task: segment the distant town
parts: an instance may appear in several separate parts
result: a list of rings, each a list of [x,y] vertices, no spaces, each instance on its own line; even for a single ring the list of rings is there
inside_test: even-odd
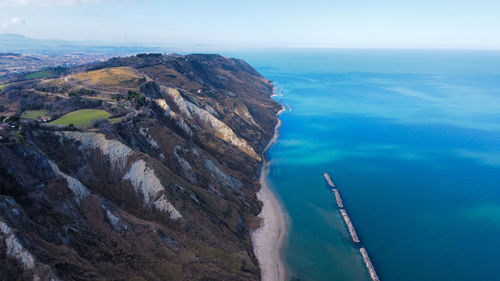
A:
[[[10,74],[15,74],[38,71],[45,68],[60,66],[63,67],[69,67],[105,61],[112,56],[108,55],[96,54],[68,54],[57,56],[53,55],[35,54],[0,53],[0,76],[6,76]]]

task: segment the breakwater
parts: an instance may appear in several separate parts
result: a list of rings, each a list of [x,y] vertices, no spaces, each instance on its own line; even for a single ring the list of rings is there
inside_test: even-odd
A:
[[[334,193],[336,202],[339,209],[341,215],[346,225],[352,240],[355,244],[359,245],[361,242],[357,234],[353,224],[350,218],[345,209],[339,192],[329,174],[325,172],[323,176],[328,185],[332,188],[332,192]],[[380,280],[370,259],[367,251],[365,247],[360,247],[359,250],[361,254],[366,268],[372,281],[380,281]]]
[[[365,248],[361,247],[363,248],[360,248],[360,252],[363,258],[363,260],[368,271],[371,279],[374,281],[379,281],[379,279],[374,267],[371,261]]]
[[[342,200],[339,193],[338,189],[334,189],[332,190],[334,193],[337,204],[338,207],[340,208],[344,208]]]
[[[339,193],[338,189],[335,188],[335,185],[332,180],[329,174],[325,172],[323,175],[324,179],[327,181],[328,185],[332,188],[332,192],[334,193],[338,207],[341,208],[343,208],[343,203]]]
[[[355,229],[345,209],[340,209],[340,212],[343,218],[345,223],[347,226],[353,242],[358,243],[360,242]]]
[[[329,185],[329,186],[333,188],[334,186],[335,188],[335,186],[329,174],[325,172],[324,174],[323,172],[323,175],[325,179]]]

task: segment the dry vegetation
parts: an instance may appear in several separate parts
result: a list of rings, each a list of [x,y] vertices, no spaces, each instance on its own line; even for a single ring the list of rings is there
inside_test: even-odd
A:
[[[85,84],[91,86],[97,86],[103,88],[118,88],[135,89],[142,83],[147,79],[142,74],[130,67],[115,67],[113,68],[109,68],[76,74],[68,77],[68,81],[74,80],[78,83]]]

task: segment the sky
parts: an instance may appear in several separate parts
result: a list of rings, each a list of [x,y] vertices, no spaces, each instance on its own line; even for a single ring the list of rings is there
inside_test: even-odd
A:
[[[413,0],[409,1],[393,0],[258,0],[247,1],[239,0],[29,0],[0,0],[0,33],[17,33],[36,38],[92,41],[96,40],[113,43],[137,42],[148,45],[185,44],[205,44],[216,46],[255,48],[278,47],[381,48],[500,49],[500,0]]]

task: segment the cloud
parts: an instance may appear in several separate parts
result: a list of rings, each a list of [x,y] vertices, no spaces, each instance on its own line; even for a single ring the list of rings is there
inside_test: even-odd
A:
[[[22,19],[21,18],[16,16],[17,17],[12,18],[10,21],[1,23],[0,26],[1,29],[7,29],[12,26],[17,25],[23,24],[26,23],[26,20]]]
[[[26,21],[18,17],[15,17],[11,19],[10,23],[14,25],[21,24],[25,23]]]

